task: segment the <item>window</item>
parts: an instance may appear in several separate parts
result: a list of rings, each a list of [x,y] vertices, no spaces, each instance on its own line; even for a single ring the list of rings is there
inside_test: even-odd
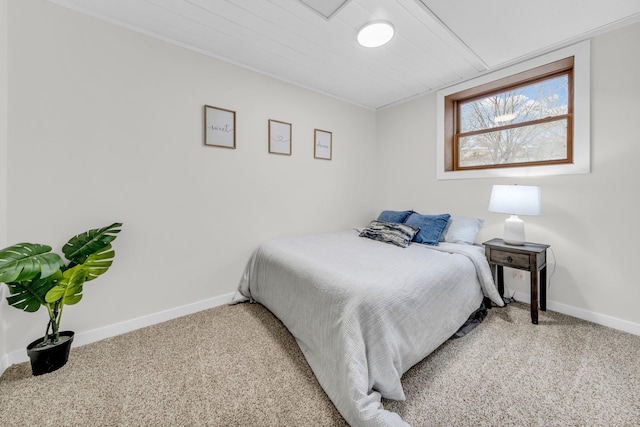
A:
[[[446,136],[452,152],[451,161],[446,166],[446,170],[458,170],[556,163],[570,163],[572,159],[572,116],[573,56],[516,76],[450,95],[445,98],[446,118],[453,121],[452,133]]]
[[[485,76],[438,93],[438,179],[501,176],[550,175],[564,173],[584,173],[589,171],[589,78],[588,41],[579,45]],[[586,42],[586,60],[583,49],[579,49]],[[561,57],[560,54],[576,52],[570,56]],[[580,102],[576,112],[576,100]]]

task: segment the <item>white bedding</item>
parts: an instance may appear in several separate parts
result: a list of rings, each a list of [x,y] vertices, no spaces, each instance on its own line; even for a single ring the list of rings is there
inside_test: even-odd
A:
[[[353,426],[407,426],[397,414],[383,409],[380,397],[399,400],[406,399],[401,384],[401,375],[451,337],[481,303],[484,294],[499,305],[503,304],[496,289],[482,247],[444,243],[436,247],[413,244],[404,248],[360,237],[356,230],[339,233],[277,239],[264,244],[256,250],[249,261],[234,298],[234,302],[253,301],[261,303],[283,322],[295,338],[319,382],[342,416]]]

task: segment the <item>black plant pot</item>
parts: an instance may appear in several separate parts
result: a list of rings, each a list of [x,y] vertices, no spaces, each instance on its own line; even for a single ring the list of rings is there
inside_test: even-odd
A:
[[[67,363],[70,350],[74,337],[74,332],[70,331],[64,331],[59,333],[60,338],[58,343],[41,347],[37,346],[42,342],[42,338],[37,339],[27,346],[27,353],[31,361],[32,373],[35,376],[52,372],[62,367]]]

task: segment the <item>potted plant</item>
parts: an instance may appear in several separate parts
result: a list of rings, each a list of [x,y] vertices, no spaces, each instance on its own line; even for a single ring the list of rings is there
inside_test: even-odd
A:
[[[20,243],[0,250],[0,281],[8,286],[10,294],[7,298],[9,305],[26,312],[36,312],[42,305],[48,310],[49,318],[44,337],[36,340],[27,346],[27,352],[30,358],[33,376],[55,371],[66,364],[74,334],[70,331],[59,332],[64,306],[78,303],[82,299],[83,284],[105,273],[111,265],[115,254],[111,244],[120,231],[121,223],[115,223],[106,227],[90,230],[72,237],[61,249],[68,262],[64,261],[60,255],[52,252],[50,246],[32,243]]]

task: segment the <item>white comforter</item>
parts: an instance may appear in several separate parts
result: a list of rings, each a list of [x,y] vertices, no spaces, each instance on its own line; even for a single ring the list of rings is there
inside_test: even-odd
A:
[[[482,247],[442,243],[436,247],[413,244],[404,248],[360,237],[356,230],[340,233],[284,238],[268,242],[257,249],[249,261],[233,301],[240,302],[249,300],[261,303],[280,319],[294,336],[320,384],[347,422],[353,426],[407,426],[397,414],[383,409],[380,397],[399,400],[406,399],[401,384],[401,375],[451,337],[480,304],[483,294],[499,305],[503,304],[496,289]]]

